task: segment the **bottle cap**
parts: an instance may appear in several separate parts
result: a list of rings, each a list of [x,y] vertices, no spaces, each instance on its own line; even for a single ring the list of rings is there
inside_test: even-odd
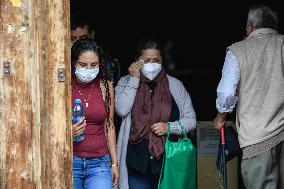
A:
[[[75,99],[75,103],[77,104],[81,104],[81,100],[79,99]]]

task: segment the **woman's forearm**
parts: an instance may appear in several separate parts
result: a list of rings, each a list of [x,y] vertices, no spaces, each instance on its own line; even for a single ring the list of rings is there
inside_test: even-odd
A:
[[[116,146],[116,138],[115,127],[111,127],[113,128],[109,128],[108,133],[108,147],[111,159],[111,164],[117,164]]]

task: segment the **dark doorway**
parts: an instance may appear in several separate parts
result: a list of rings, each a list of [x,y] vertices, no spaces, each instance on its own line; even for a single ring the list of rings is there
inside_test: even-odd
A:
[[[172,51],[174,60],[176,62],[174,72],[171,74],[183,81],[191,96],[198,120],[213,120],[216,113],[215,102],[216,94],[216,90],[220,77],[226,49],[226,47],[233,43],[242,39],[244,34],[246,21],[246,14],[249,7],[255,3],[265,3],[273,7],[279,13],[280,27],[280,32],[284,31],[284,21],[283,14],[280,10],[280,1],[244,1],[220,3],[218,4],[214,1],[195,1],[191,2],[169,1],[135,1],[131,2],[115,1],[87,1],[71,0],[71,15],[77,13],[85,15],[93,25],[96,32],[96,40],[102,47],[120,60],[122,68],[122,75],[127,74],[127,68],[134,60],[135,45],[138,39],[144,36],[153,36],[165,43],[169,41],[173,42],[174,46]],[[235,119],[232,113],[229,119]]]
[[[134,61],[135,47],[136,43],[141,37],[150,36],[158,38],[162,43],[166,44],[170,41],[174,45],[171,52],[175,63],[173,71],[171,74],[181,80],[190,93],[198,121],[208,121],[213,120],[217,112],[215,105],[216,95],[216,89],[221,76],[222,68],[227,47],[233,43],[242,40],[245,33],[247,11],[252,4],[261,3],[268,5],[275,9],[279,17],[279,32],[284,33],[284,16],[280,9],[280,1],[257,0],[237,1],[228,1],[224,3],[213,1],[194,1],[190,2],[174,1],[130,1],[126,2],[120,1],[87,1],[71,0],[71,14],[83,14],[89,21],[93,25],[96,32],[96,40],[103,48],[109,52],[120,61],[122,69],[122,75],[126,75],[128,66]],[[234,121],[235,117],[234,112],[227,118]],[[242,188],[241,180],[239,188]]]

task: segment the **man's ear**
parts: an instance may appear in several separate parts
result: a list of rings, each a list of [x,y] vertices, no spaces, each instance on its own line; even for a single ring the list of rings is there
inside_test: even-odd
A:
[[[254,31],[254,28],[252,23],[251,22],[247,22],[246,29],[246,34],[248,37],[250,33]]]
[[[91,39],[95,39],[95,31],[93,30],[92,29],[91,36],[90,35]]]

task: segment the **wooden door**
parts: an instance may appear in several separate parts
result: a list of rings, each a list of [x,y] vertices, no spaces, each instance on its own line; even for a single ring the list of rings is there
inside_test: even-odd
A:
[[[72,161],[71,121],[70,74],[70,14],[70,0],[0,0],[0,189],[51,189],[55,188],[64,189],[72,189]]]

